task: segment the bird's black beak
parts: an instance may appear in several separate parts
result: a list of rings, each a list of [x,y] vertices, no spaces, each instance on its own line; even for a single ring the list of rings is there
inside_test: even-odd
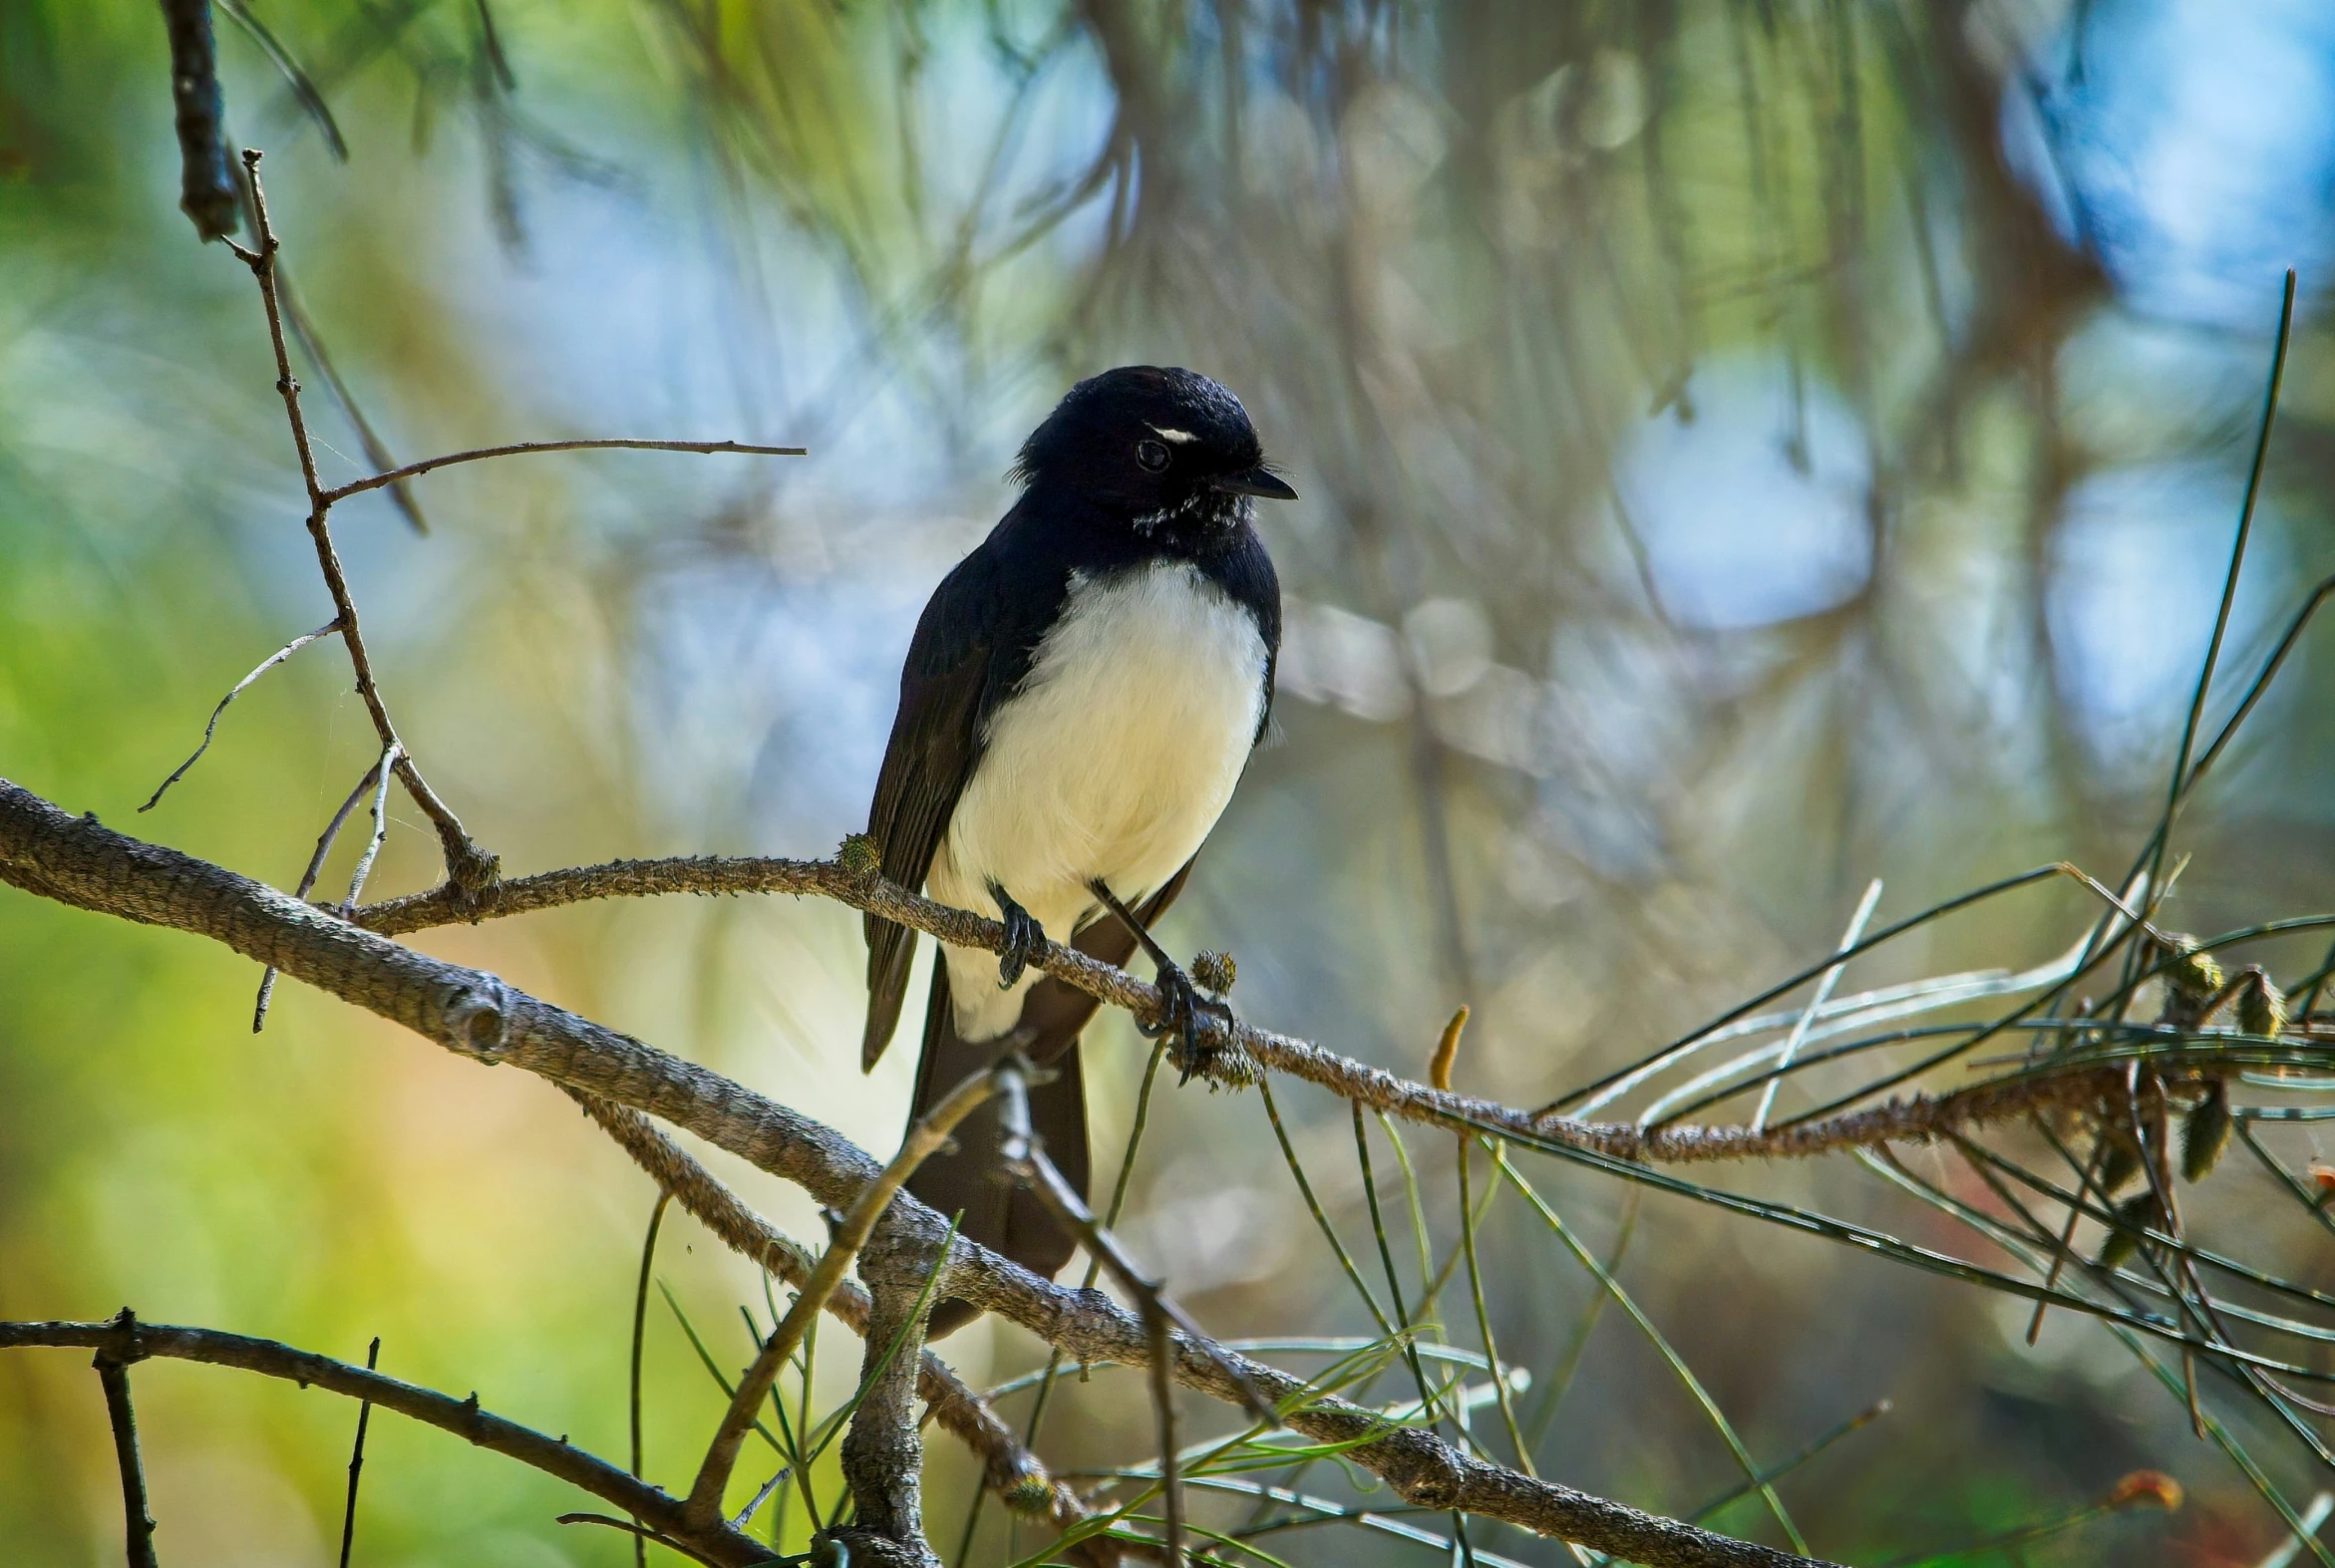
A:
[[[1229,493],[1288,500],[1297,499],[1297,493],[1288,483],[1259,465],[1248,470],[1217,476],[1208,481],[1216,489]]]

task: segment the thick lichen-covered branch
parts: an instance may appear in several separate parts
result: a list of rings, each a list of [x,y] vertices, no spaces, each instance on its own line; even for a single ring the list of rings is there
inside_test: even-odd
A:
[[[530,996],[488,974],[427,956],[211,863],[112,831],[91,817],[75,818],[14,784],[0,780],[0,880],[62,903],[207,937],[482,1063],[514,1067],[668,1120],[801,1187],[826,1206],[845,1209],[880,1172],[880,1164],[832,1128],[700,1067]],[[1288,1424],[1321,1440],[1354,1443],[1345,1458],[1382,1477],[1407,1503],[1482,1514],[1653,1568],[1781,1568],[1808,1560],[1717,1534],[1470,1457],[1433,1434],[1340,1400],[1317,1396],[1295,1378],[1215,1347],[1204,1351],[1178,1336],[1176,1382],[1228,1402],[1240,1401],[1239,1378],[1290,1409]],[[951,1233],[943,1218],[903,1193],[889,1206],[870,1244],[901,1267],[922,1270],[946,1262],[940,1288],[1019,1324],[1082,1362],[1147,1365],[1152,1353],[1144,1324],[1099,1292],[1066,1289]]]

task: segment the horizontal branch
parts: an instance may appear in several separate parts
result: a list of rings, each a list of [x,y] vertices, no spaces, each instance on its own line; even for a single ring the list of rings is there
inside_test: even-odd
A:
[[[804,1189],[824,1206],[844,1210],[881,1169],[877,1161],[830,1127],[713,1073],[509,987],[496,977],[424,955],[209,862],[117,833],[89,817],[75,818],[21,787],[0,779],[0,880],[62,903],[205,936],[483,1063],[510,1065],[661,1117]],[[1290,1411],[1288,1424],[1321,1440],[1356,1443],[1344,1457],[1385,1479],[1409,1503],[1482,1514],[1653,1568],[1796,1568],[1809,1560],[1700,1529],[1464,1455],[1429,1431],[1315,1391],[1286,1374],[1219,1349],[1207,1354],[1179,1337],[1175,1373],[1181,1385],[1238,1404],[1234,1371]],[[1061,1287],[952,1232],[943,1217],[904,1193],[886,1211],[877,1234],[899,1257],[947,1258],[940,1289],[1005,1317],[1084,1362],[1148,1363],[1145,1326],[1099,1291]],[[961,911],[943,911],[955,920],[995,927]]]
[[[43,1346],[95,1348],[121,1366],[156,1357],[229,1367],[319,1388],[393,1411],[553,1475],[636,1516],[663,1535],[671,1535],[713,1564],[744,1565],[767,1562],[770,1549],[717,1519],[704,1529],[689,1530],[682,1524],[682,1501],[583,1450],[481,1409],[477,1396],[462,1400],[278,1342],[213,1330],[137,1322],[125,1316],[110,1322],[0,1322],[0,1349]]]
[[[705,455],[732,454],[771,456],[805,456],[807,448],[748,445],[733,441],[703,442],[621,439],[586,439],[523,443],[466,451],[434,457],[320,491],[320,503],[327,507],[351,496],[397,483],[446,467],[509,456],[584,450],[641,450]]]
[[[1660,1164],[1812,1156],[2009,1121],[2050,1105],[2085,1101],[2100,1093],[2091,1071],[1899,1099],[1810,1122],[1756,1130],[1742,1125],[1675,1124],[1650,1128],[1533,1112],[1417,1083],[1294,1038],[1235,1021],[1227,1028],[1205,1019],[1201,1029],[1230,1047],[1206,1073],[1226,1083],[1244,1083],[1255,1067],[1280,1072],[1397,1117],[1454,1130],[1488,1132],[1566,1144],[1621,1160]],[[999,951],[1007,938],[1002,923],[919,896],[877,876],[858,873],[837,862],[768,857],[682,856],[609,862],[505,880],[475,901],[450,886],[362,907],[351,918],[367,929],[390,935],[609,898],[674,894],[725,895],[781,893],[824,896],[962,947]],[[1156,1020],[1161,998],[1152,983],[1051,940],[1031,966],[1148,1024]]]

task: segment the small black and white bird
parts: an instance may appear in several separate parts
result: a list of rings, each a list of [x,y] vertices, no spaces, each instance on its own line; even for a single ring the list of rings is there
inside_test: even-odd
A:
[[[1133,366],[1079,382],[1025,444],[1014,471],[1025,491],[984,542],[942,579],[919,619],[902,672],[900,701],[870,810],[869,830],[887,878],[950,905],[999,914],[1011,936],[1004,955],[944,946],[934,968],[910,1121],[966,1078],[1016,1047],[1057,1075],[1029,1096],[1033,1127],[1064,1176],[1084,1190],[1090,1167],[1077,1040],[1096,1002],[1026,966],[1048,934],[1114,965],[1129,960],[1139,941],[1124,914],[1148,926],[1176,897],[1268,723],[1280,629],[1278,578],[1251,521],[1252,497],[1296,498],[1268,467],[1243,405],[1216,381],[1184,369]],[[940,1213],[962,1213],[960,1233],[1051,1277],[1075,1247],[1033,1198],[1003,1179],[993,1108],[959,1124],[955,1151],[926,1161],[908,1188]],[[915,933],[870,915],[863,1068],[872,1069],[895,1032],[909,976]],[[1171,963],[1158,977],[1188,1069],[1196,1014],[1209,1006]],[[975,1315],[964,1302],[937,1304],[931,1332],[944,1333]]]

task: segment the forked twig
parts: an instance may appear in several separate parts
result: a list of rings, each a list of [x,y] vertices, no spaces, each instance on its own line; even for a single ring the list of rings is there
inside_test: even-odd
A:
[[[436,794],[400,740],[378,686],[362,635],[357,610],[328,526],[330,500],[319,479],[315,458],[290,363],[284,313],[273,270],[279,242],[270,222],[264,190],[257,173],[261,154],[247,148],[242,156],[255,227],[256,249],[223,240],[253,274],[261,295],[278,375],[276,387],[283,402],[309,504],[306,522],[362,698],[384,751],[396,750],[396,776],[437,829],[450,883],[470,896],[493,884],[499,874],[496,859],[476,845],[450,807]]]
[[[101,1345],[93,1361],[103,1389],[115,1447],[124,1504],[127,1558],[131,1568],[157,1568],[158,1560],[153,1539],[157,1526],[151,1514],[127,1368],[143,1357],[137,1347],[137,1322],[127,1306],[108,1328],[116,1330],[121,1344]]]
[[[383,779],[381,760],[377,759],[344,799],[320,834],[294,892],[295,898],[306,899],[314,887],[337,836],[360,801]],[[253,1009],[252,1033],[262,1032],[271,1003],[277,972],[273,966],[264,968]]]
[[[711,1529],[692,1533],[679,1528],[680,1501],[576,1447],[487,1411],[475,1394],[462,1400],[281,1343],[209,1329],[145,1323],[126,1311],[109,1322],[0,1322],[0,1350],[40,1346],[93,1348],[121,1367],[152,1358],[183,1360],[243,1370],[366,1401],[523,1462],[647,1520],[651,1526],[684,1541],[700,1560],[730,1568],[745,1568],[768,1561],[769,1549],[719,1522]]]
[[[399,467],[330,488],[322,483],[290,359],[286,331],[300,328],[277,272],[280,241],[273,228],[258,171],[260,152],[243,152],[244,188],[254,229],[254,246],[223,240],[252,273],[262,298],[277,375],[276,386],[284,406],[308,503],[306,522],[335,615],[331,625],[341,632],[361,697],[393,773],[432,824],[439,838],[449,886],[462,902],[476,902],[497,883],[499,862],[472,839],[457,815],[429,784],[392,721],[361,632],[357,608],[328,525],[331,506],[351,496],[387,486],[402,496],[404,481],[450,465],[527,453],[611,448],[682,452],[801,456],[803,449],[756,446],[734,442],[673,442],[619,439],[525,443],[450,454]]]

